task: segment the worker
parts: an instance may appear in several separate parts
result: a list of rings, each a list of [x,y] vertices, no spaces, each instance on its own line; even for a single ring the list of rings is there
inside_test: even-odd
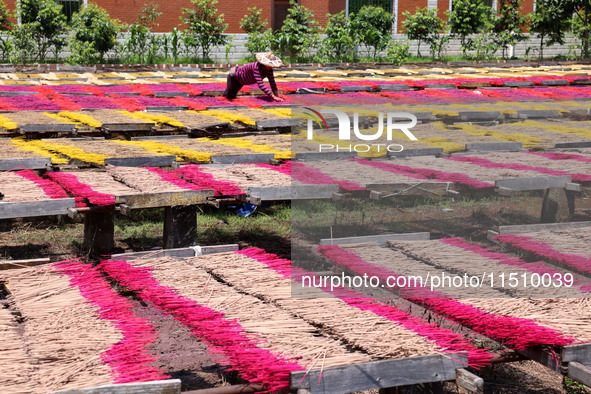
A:
[[[256,62],[251,63],[231,68],[227,78],[227,86],[223,96],[230,100],[236,98],[238,91],[245,85],[257,84],[260,89],[268,96],[275,101],[280,102],[285,100],[278,96],[278,92],[273,73],[273,69],[282,67],[283,63],[273,52],[256,53]],[[262,82],[265,77],[268,79],[271,90]]]

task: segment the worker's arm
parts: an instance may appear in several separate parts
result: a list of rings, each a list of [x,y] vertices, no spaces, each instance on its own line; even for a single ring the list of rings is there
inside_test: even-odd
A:
[[[261,90],[268,96],[272,98],[273,100],[278,101],[282,101],[284,100],[277,96],[277,90],[276,85],[273,77],[273,82],[274,92],[273,92],[264,84],[262,74],[261,76],[261,71],[260,67],[254,67],[253,72],[255,80],[260,89]]]
[[[272,98],[276,101],[282,102],[284,101],[283,99],[279,97],[277,86],[274,78],[274,74],[272,68],[267,74],[267,75],[271,89],[273,94]]]

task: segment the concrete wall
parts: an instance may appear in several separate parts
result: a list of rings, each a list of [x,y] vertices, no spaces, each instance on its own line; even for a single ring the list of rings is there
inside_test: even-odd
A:
[[[236,45],[229,57],[229,62],[233,63],[250,55],[244,46],[247,36],[246,34],[235,34],[233,44]],[[560,55],[569,56],[569,47],[578,43],[573,36],[568,36],[564,45],[556,45],[549,47],[544,47],[544,58]],[[519,43],[514,49],[514,56],[520,58],[524,58],[528,47],[532,47],[539,48],[539,40],[534,34],[529,40]],[[459,39],[453,39],[448,42],[446,55],[462,55]],[[220,47],[212,52],[212,58],[220,62],[226,62],[225,55],[225,47]],[[421,43],[421,54],[428,57],[430,53],[429,47],[426,43]],[[417,54],[418,42],[412,41],[410,49],[412,54]],[[405,41],[407,36],[400,34],[396,34],[393,39]],[[538,56],[537,52],[530,52],[529,57],[534,59]],[[362,55],[366,54],[365,48],[360,48]],[[501,56],[501,51],[497,51],[496,56]]]
[[[246,48],[245,43],[248,37],[246,34],[232,34],[234,47],[226,59],[225,46],[212,49],[211,56],[216,63],[236,63],[251,55]],[[568,36],[564,45],[556,45],[544,48],[544,58],[560,55],[569,56],[569,47],[574,47],[578,42],[572,36]],[[516,45],[514,49],[514,56],[520,58],[524,58],[528,47],[532,47],[539,48],[539,40],[534,36],[528,41],[522,42]],[[456,39],[448,42],[446,55],[461,55],[460,41]],[[430,55],[429,46],[425,43],[421,43],[421,54],[426,57]],[[418,46],[417,41],[412,41],[410,49],[411,53],[416,55]],[[401,34],[396,34],[392,37],[396,40],[406,41],[406,36]],[[362,56],[366,56],[367,52],[364,47],[360,47],[359,50]],[[70,55],[66,50],[61,54],[61,58],[65,58]],[[537,53],[530,52],[529,58],[537,58]],[[125,34],[118,39],[121,44],[125,41]],[[109,53],[106,58],[113,57],[116,53]],[[502,56],[499,50],[495,56]],[[571,52],[570,56],[575,56]]]

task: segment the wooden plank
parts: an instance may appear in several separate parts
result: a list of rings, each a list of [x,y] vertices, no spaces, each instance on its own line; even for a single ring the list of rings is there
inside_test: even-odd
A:
[[[26,158],[8,159],[4,159],[0,160],[0,171],[20,170],[29,169],[46,169],[51,167],[51,158],[47,158]]]
[[[13,91],[11,92],[5,91],[1,92],[0,93],[0,97],[5,96],[23,96],[34,95],[38,94],[38,92],[24,91]]]
[[[495,187],[500,187],[519,191],[542,190],[552,188],[565,188],[567,183],[572,181],[572,176],[541,176],[539,177],[533,177],[495,180]]]
[[[390,184],[370,184],[366,185],[366,190],[378,192],[381,194],[380,198],[391,197],[395,195],[427,195],[431,196],[436,195],[446,195],[452,184],[451,182],[432,182],[427,181],[423,182],[414,182]]]
[[[495,120],[501,117],[500,111],[460,111],[458,114],[461,120],[466,121],[488,121]]]
[[[550,369],[557,372],[561,373],[565,373],[565,368],[561,362],[557,360],[555,355],[538,347],[530,347],[523,350],[517,351],[523,355],[527,358],[537,362]]]
[[[573,229],[582,228],[591,226],[591,221],[586,221],[582,222],[560,223],[537,224],[521,225],[517,225],[499,226],[499,234],[516,234],[514,235],[537,232],[546,231],[566,230]]]
[[[502,85],[509,87],[522,87],[533,86],[533,81],[506,81],[502,83],[504,84]]]
[[[295,92],[295,94],[322,94],[327,92],[327,89],[325,88],[298,88]]]
[[[166,380],[134,383],[115,384],[99,386],[93,388],[68,390],[57,392],[53,394],[181,394],[181,379],[170,379]]]
[[[287,78],[309,78],[311,75],[307,73],[297,73],[291,72],[293,73],[286,73],[285,76]]]
[[[461,368],[456,371],[457,375],[456,380],[456,384],[460,387],[472,393],[480,394],[484,394],[484,380],[476,375],[470,372],[465,369]]]
[[[238,164],[261,163],[268,163],[275,158],[275,155],[271,153],[254,153],[250,154],[228,155],[211,155],[211,162],[217,164]]]
[[[405,157],[428,156],[438,156],[443,154],[443,148],[425,148],[423,149],[406,149],[400,152],[388,152],[387,157]]]
[[[456,369],[462,368],[467,362],[467,357],[461,356],[428,355],[427,356],[378,361],[337,367],[312,370],[308,374],[304,371],[290,373],[290,389],[308,389],[312,394],[323,393],[340,393],[411,385],[423,383],[442,382],[456,379]]]
[[[227,245],[222,245],[200,246],[192,246],[191,248],[195,251],[195,255],[197,256],[213,254],[220,253],[234,252],[239,250],[239,244],[229,244]]]
[[[300,161],[309,161],[332,160],[341,160],[353,158],[357,157],[357,153],[353,152],[304,152],[300,153],[295,153],[295,160]]]
[[[112,259],[129,260],[135,260],[145,258],[153,258],[172,257],[183,258],[194,257],[196,256],[195,251],[192,247],[183,247],[185,248],[163,249],[138,252],[116,254],[112,255]]]
[[[493,242],[498,243],[498,241],[495,241],[494,238],[499,235],[499,233],[492,230],[487,230],[487,239]]]
[[[157,140],[187,140],[189,137],[185,134],[171,134],[167,135],[147,136],[141,136],[131,137],[130,140],[133,141]],[[168,156],[164,156],[162,157],[166,157]]]
[[[157,91],[158,92],[154,92],[156,98],[157,97],[189,97],[189,92],[177,91],[171,91],[167,92]]]
[[[522,150],[522,142],[496,142],[494,143],[476,143],[466,144],[466,149],[469,151],[489,152],[494,151],[502,151],[517,152]]]
[[[124,132],[143,131],[148,132],[155,128],[155,123],[105,123],[102,125],[102,129],[108,132]]]
[[[115,197],[115,202],[118,204],[126,204],[130,209],[150,208],[176,206],[202,204],[206,202],[208,197],[213,197],[214,193],[213,190],[185,190],[187,191],[170,192],[150,193],[127,195],[120,195]]]
[[[199,74],[187,74],[185,75],[173,75],[172,78],[175,79],[183,79],[187,78],[194,79],[204,78],[205,77]]]
[[[351,237],[327,239],[320,239],[320,245],[342,245],[371,242],[376,242],[380,244],[385,244],[389,241],[419,241],[430,240],[430,232],[419,232],[417,233],[384,234],[379,235],[365,236]]]
[[[301,119],[293,118],[277,118],[279,119],[260,120],[256,121],[256,128],[259,129],[276,128],[300,126],[303,123]]]
[[[147,106],[146,108],[146,112],[164,112],[183,111],[187,110],[190,108],[187,106]]]
[[[366,91],[370,92],[373,91],[373,87],[369,85],[353,85],[351,86],[341,86],[341,92],[355,92]]]
[[[339,185],[295,185],[293,186],[282,186],[260,187],[247,187],[246,192],[247,198],[252,198],[256,200],[256,202],[273,201],[305,200],[312,199],[332,199],[332,194],[339,191]]]
[[[105,159],[105,165],[109,165],[125,167],[141,167],[145,166],[154,167],[165,167],[172,166],[172,163],[176,161],[176,156],[172,155],[168,155],[166,156],[138,157],[118,158],[109,158]]]
[[[63,132],[72,133],[76,131],[76,126],[73,124],[26,124],[22,125],[19,125],[18,130],[22,133],[52,132]]]
[[[437,116],[434,116],[431,111],[423,111],[421,112],[412,112],[412,114],[418,119],[416,120],[420,122],[435,121],[438,119]]]
[[[455,84],[435,83],[433,84],[426,84],[425,90],[426,89],[436,89],[434,90],[441,89],[448,89],[453,90],[457,89],[457,86]]]
[[[379,87],[381,91],[403,91],[410,90],[409,85],[407,84],[381,84],[377,86]]]
[[[584,343],[586,344],[572,345],[563,347],[561,351],[561,357],[563,361],[568,362],[574,361],[583,364],[587,365],[591,365],[591,343]]]
[[[155,258],[168,257],[185,258],[211,254],[232,252],[239,251],[239,244],[227,244],[229,245],[194,246],[179,248],[154,250],[138,252],[126,253],[112,255],[112,258],[127,260],[134,260],[144,258]]]
[[[555,143],[555,148],[584,148],[591,147],[591,141],[583,141],[581,142],[559,143]]]
[[[16,269],[35,266],[51,263],[49,258],[37,258],[39,259],[17,260],[10,260],[0,261],[0,270]]]
[[[524,117],[528,119],[547,118],[557,118],[562,116],[559,110],[518,110],[518,117]]]
[[[571,362],[568,366],[568,375],[570,378],[575,380],[588,386],[591,386],[591,368],[580,363],[576,362]]]
[[[68,198],[64,199],[51,199],[39,201],[13,202],[0,202],[0,219],[4,219],[32,217],[59,215],[66,215],[69,208],[75,207],[75,200],[72,198]]]
[[[141,94],[137,92],[119,92],[117,93],[106,93],[106,96],[138,96]],[[117,79],[122,79],[120,78],[114,78]],[[105,79],[107,79],[106,77]],[[110,79],[109,77],[108,79]]]
[[[572,83],[574,85],[591,85],[591,78],[583,78],[579,79],[574,79]]]
[[[542,81],[542,85],[545,86],[564,86],[568,85],[568,79],[543,79]]]

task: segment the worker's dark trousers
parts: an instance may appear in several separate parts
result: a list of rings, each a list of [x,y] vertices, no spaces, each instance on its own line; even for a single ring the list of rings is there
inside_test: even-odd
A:
[[[239,82],[235,74],[235,67],[231,68],[227,77],[227,85],[226,89],[222,95],[228,99],[235,99],[239,90],[244,86]]]

